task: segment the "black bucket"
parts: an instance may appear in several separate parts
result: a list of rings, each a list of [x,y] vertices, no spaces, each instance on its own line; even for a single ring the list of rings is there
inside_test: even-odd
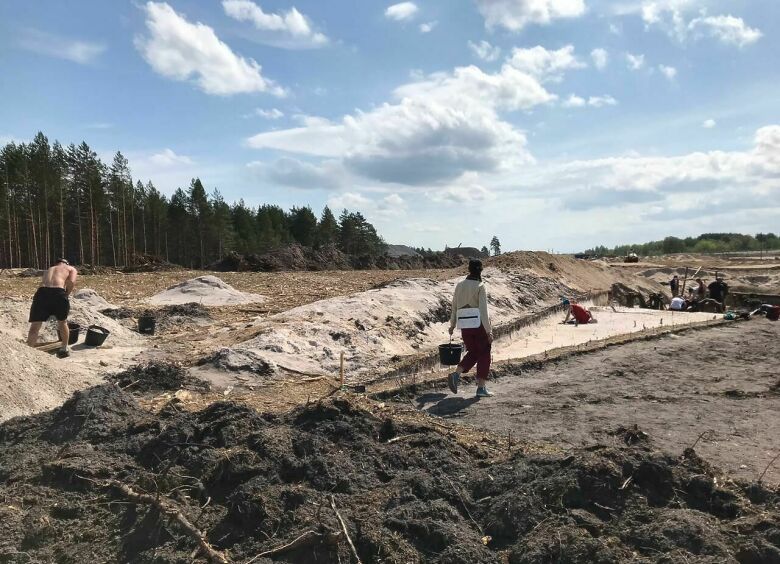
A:
[[[77,323],[73,322],[68,322],[69,334],[68,345],[72,345],[77,344],[80,333],[81,326]],[[62,338],[58,330],[58,339],[61,340]]]
[[[459,364],[463,350],[463,345],[448,343],[446,344],[439,345],[439,355],[441,364],[447,366],[453,366]]]
[[[84,344],[88,346],[93,346],[95,347],[100,346],[104,343],[110,332],[106,329],[102,327],[96,325],[92,325],[88,327]]]
[[[142,334],[153,335],[155,334],[156,321],[154,317],[145,315],[138,318],[138,332]]]

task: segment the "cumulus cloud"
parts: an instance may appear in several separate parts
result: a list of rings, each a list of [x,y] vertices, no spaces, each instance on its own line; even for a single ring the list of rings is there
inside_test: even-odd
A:
[[[66,60],[84,65],[93,64],[106,49],[105,45],[101,43],[64,37],[54,34],[35,29],[22,29],[19,39],[19,46],[26,50],[47,56]]]
[[[526,136],[500,117],[498,112],[524,110],[555,101],[556,97],[545,89],[536,78],[507,63],[497,73],[489,74],[474,66],[459,67],[450,73],[436,73],[401,86],[394,91],[395,102],[385,104],[366,112],[359,111],[337,122],[323,121],[307,126],[286,130],[261,133],[248,139],[248,144],[253,147],[341,159],[346,169],[371,180],[415,186],[442,184],[453,180],[468,172],[505,170],[533,161],[526,148]]]
[[[689,23],[688,28],[695,37],[706,36],[712,37],[717,39],[724,44],[729,44],[737,46],[741,48],[756,42],[763,36],[762,32],[755,28],[751,28],[740,18],[734,17],[730,15],[720,15],[695,18]]]
[[[722,151],[697,152],[679,156],[663,157],[628,156],[576,161],[547,167],[539,177],[533,179],[531,190],[546,194],[555,189],[570,209],[584,210],[607,206],[656,203],[661,210],[701,205],[702,198],[732,198],[738,194],[742,200],[752,201],[752,206],[758,208],[780,196],[780,124],[760,128],[755,134],[753,146],[750,150],[726,152]],[[567,189],[560,186],[573,186],[578,188]],[[707,213],[700,209],[700,214]]]
[[[301,189],[312,189],[333,190],[341,186],[342,175],[337,163],[327,162],[315,165],[311,163],[288,157],[282,157],[270,163],[258,161],[249,163],[247,167],[258,176],[274,184]]]
[[[385,11],[385,17],[392,20],[399,21],[407,21],[413,19],[419,10],[418,6],[412,2],[402,2],[389,6]]]
[[[593,61],[595,67],[599,70],[605,69],[608,63],[609,59],[608,53],[605,49],[601,48],[596,48],[591,51],[591,58]]]
[[[541,46],[536,46],[532,48],[517,48],[513,49],[511,56],[508,60],[508,64],[521,71],[537,78],[542,81],[560,81],[565,71],[583,68],[587,66],[575,56],[573,45],[568,45],[557,50],[549,50]]]
[[[419,25],[419,31],[422,33],[429,33],[438,25],[438,21],[433,21],[429,22],[423,23]]]
[[[328,199],[327,205],[331,208],[336,210],[347,209],[356,209],[363,210],[374,205],[374,201],[357,192],[345,192],[333,196]]]
[[[458,183],[433,191],[429,192],[428,196],[432,201],[456,204],[461,204],[492,201],[496,198],[496,194],[482,185],[475,182],[467,182],[465,183]]]
[[[231,95],[240,93],[267,92],[277,96],[284,96],[286,91],[261,75],[261,66],[252,59],[242,57],[234,53],[229,46],[219,39],[212,28],[199,22],[193,24],[173,10],[171,6],[163,2],[147,2],[143,8],[146,15],[147,35],[136,37],[135,46],[147,62],[158,74],[177,81],[192,81],[205,93],[215,95]]]
[[[265,42],[282,47],[297,48],[315,48],[325,46],[330,42],[327,36],[314,30],[308,18],[294,7],[282,13],[266,13],[260,6],[249,0],[223,0],[222,5],[226,15],[238,21],[252,23],[255,29],[263,33],[259,38]]]
[[[658,68],[661,73],[670,81],[674,80],[677,74],[677,69],[674,67],[661,64]]]
[[[501,27],[510,31],[519,31],[530,24],[548,24],[556,19],[581,17],[585,12],[585,5],[584,0],[475,0],[478,10],[485,20],[485,24],[488,29]]]
[[[626,53],[625,55],[628,67],[634,71],[640,70],[644,65],[645,61],[645,57],[643,54],[637,55],[630,53]]]
[[[477,43],[468,40],[468,47],[475,56],[483,61],[490,62],[496,61],[501,56],[501,48],[497,46],[493,46],[487,40],[482,40]]]
[[[711,129],[715,127],[716,127],[717,123],[714,119],[707,119],[702,123],[702,127],[707,129]]]
[[[724,44],[737,46],[741,48],[756,42],[763,36],[762,32],[756,28],[752,28],[741,18],[730,15],[721,15],[709,16],[702,12],[696,17],[690,18],[688,12],[698,7],[697,3],[692,0],[655,0],[644,2],[641,7],[641,14],[647,28],[655,27],[660,29],[676,40],[684,42],[690,38],[698,40],[707,37],[713,38]]]

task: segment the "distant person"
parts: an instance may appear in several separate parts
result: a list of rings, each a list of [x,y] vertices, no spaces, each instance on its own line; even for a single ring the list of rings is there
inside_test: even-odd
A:
[[[726,297],[728,293],[728,285],[723,281],[722,277],[716,277],[715,281],[712,282],[708,287],[709,293],[709,297],[723,305],[725,305]]]
[[[671,300],[670,310],[677,311],[683,311],[687,310],[688,305],[685,299],[681,297],[677,296]]]
[[[34,295],[29,316],[30,327],[28,333],[27,344],[33,347],[37,345],[40,329],[43,323],[53,316],[57,319],[58,330],[62,345],[56,355],[62,359],[70,355],[68,346],[69,334],[67,319],[70,309],[69,297],[74,288],[77,275],[77,270],[64,258],[59,260],[44,273],[41,285]]]
[[[672,297],[674,297],[678,296],[679,290],[679,279],[677,275],[674,275],[669,284],[672,295]]]
[[[705,299],[707,295],[707,288],[704,283],[704,281],[700,278],[696,279],[697,284],[696,295],[696,299],[701,300]]]
[[[456,327],[460,329],[462,337],[467,353],[457,366],[455,372],[448,375],[448,385],[453,394],[457,394],[461,375],[468,372],[472,367],[477,366],[476,379],[477,383],[476,398],[489,397],[493,395],[486,387],[491,361],[491,352],[493,336],[487,305],[487,292],[481,276],[483,265],[479,259],[470,259],[468,267],[469,273],[467,277],[456,285],[453,298],[449,334],[452,335]]]
[[[562,322],[562,324],[570,323],[574,323],[575,325],[593,323],[597,323],[597,321],[589,310],[578,304],[575,301],[564,298],[562,302],[564,306],[568,306],[567,312],[565,318]]]

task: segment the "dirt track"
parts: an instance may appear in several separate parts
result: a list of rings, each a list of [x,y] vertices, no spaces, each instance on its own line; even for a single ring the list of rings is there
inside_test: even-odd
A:
[[[619,427],[631,428],[635,425],[650,436],[654,445],[673,455],[679,455],[706,431],[695,450],[731,476],[755,480],[780,449],[780,394],[777,361],[780,356],[780,325],[761,318],[709,329],[669,335],[657,340],[634,342],[575,357],[520,372],[510,365],[500,369],[499,379],[491,385],[496,397],[476,402],[473,397],[474,385],[465,385],[458,398],[442,392],[424,394],[417,398],[418,405],[434,414],[455,417],[460,422],[491,429],[506,436],[510,433],[517,440],[546,442],[567,449],[597,444],[614,445],[622,443],[626,434],[617,432]],[[768,470],[764,480],[776,484],[780,483],[780,464]]]

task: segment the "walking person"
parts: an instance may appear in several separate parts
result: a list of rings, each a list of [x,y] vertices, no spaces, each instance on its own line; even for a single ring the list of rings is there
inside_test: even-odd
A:
[[[32,347],[36,346],[42,324],[53,315],[57,320],[58,330],[62,345],[56,355],[61,358],[69,357],[70,353],[68,346],[69,334],[67,319],[70,309],[69,297],[75,286],[78,271],[64,258],[59,260],[44,273],[41,284],[33,298],[29,318],[30,326],[27,340],[27,344]]]
[[[467,277],[457,284],[453,298],[449,335],[453,334],[456,327],[460,329],[467,353],[457,366],[455,372],[448,375],[448,385],[453,394],[457,394],[461,375],[468,372],[476,365],[476,381],[477,385],[476,398],[489,397],[493,395],[486,387],[491,361],[491,351],[493,336],[487,305],[487,292],[481,276],[483,267],[481,260],[471,259],[468,266],[469,273]]]

